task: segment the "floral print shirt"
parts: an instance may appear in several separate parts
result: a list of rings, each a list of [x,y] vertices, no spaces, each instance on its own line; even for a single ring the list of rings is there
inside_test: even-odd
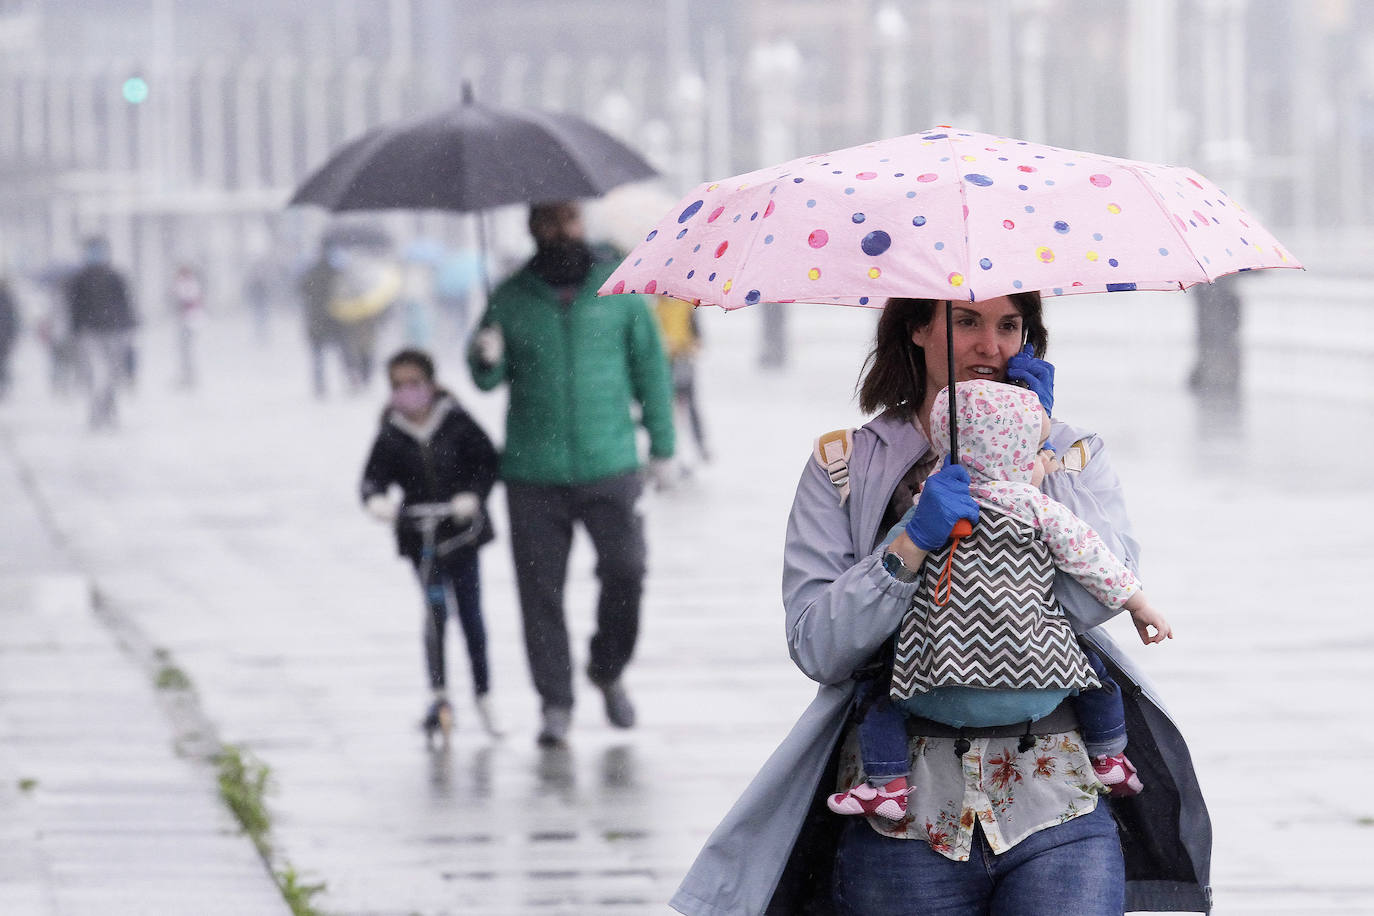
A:
[[[1107,789],[1096,776],[1078,731],[1036,736],[1035,746],[1018,754],[1019,737],[969,738],[970,746],[960,759],[956,755],[954,738],[914,737],[910,739],[911,768],[907,818],[899,822],[871,815],[868,820],[873,829],[889,837],[927,841],[931,849],[951,860],[968,861],[976,822],[980,824],[991,850],[999,855],[1033,833],[1092,812]],[[837,787],[842,792],[864,780],[856,728],[850,727],[842,744]]]

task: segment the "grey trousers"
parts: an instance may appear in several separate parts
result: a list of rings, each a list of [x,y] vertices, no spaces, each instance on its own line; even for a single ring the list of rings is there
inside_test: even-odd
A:
[[[639,472],[634,472],[582,484],[567,486],[506,482],[511,540],[530,673],[544,709],[573,707],[572,667],[564,601],[568,559],[575,523],[581,523],[591,538],[597,557],[595,572],[600,584],[595,633],[591,639],[587,674],[595,684],[608,684],[618,679],[631,658],[638,637],[640,606],[646,563],[646,544],[642,519],[635,507],[644,486]]]

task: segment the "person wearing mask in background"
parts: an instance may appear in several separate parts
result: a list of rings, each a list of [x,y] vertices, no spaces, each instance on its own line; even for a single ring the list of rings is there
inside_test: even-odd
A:
[[[545,747],[562,744],[570,727],[573,704],[572,662],[563,601],[574,524],[583,525],[597,553],[596,574],[601,585],[587,671],[590,681],[602,691],[607,718],[614,727],[632,728],[636,713],[621,678],[636,645],[647,553],[642,519],[637,507],[643,489],[634,407],[649,435],[650,473],[657,485],[669,485],[674,447],[670,374],[656,322],[644,297],[596,295],[616,263],[598,259],[587,244],[579,205],[567,201],[532,205],[528,224],[538,250],[530,261],[495,290],[468,351],[473,380],[485,392],[509,384],[506,441],[500,469],[507,488],[513,554],[531,674],[541,700],[542,724],[537,741]]]
[[[117,424],[116,394],[119,384],[132,378],[132,337],[136,321],[126,282],[122,275],[110,265],[110,250],[106,238],[94,236],[84,242],[83,266],[70,277],[65,288],[71,328],[89,379],[91,398],[89,421],[91,429],[111,428]]]
[[[446,737],[453,724],[453,708],[446,689],[445,634],[450,608],[455,610],[467,646],[477,712],[488,734],[501,734],[488,699],[490,680],[485,628],[482,614],[478,549],[494,539],[484,503],[498,475],[498,455],[489,437],[448,391],[438,385],[431,356],[418,349],[403,349],[391,357],[386,367],[392,393],[365,465],[359,490],[364,506],[374,517],[395,526],[398,553],[410,560],[422,577],[423,538],[417,521],[405,510],[421,504],[447,504],[445,518],[434,531],[434,554],[443,600],[426,600],[424,643],[429,682],[433,695],[421,726],[431,735],[440,730]],[[398,507],[390,492],[393,486],[400,489],[403,499]]]
[[[189,263],[183,262],[175,271],[170,290],[171,306],[177,334],[178,371],[176,384],[183,389],[191,389],[196,386],[198,378],[196,354],[196,344],[197,330],[203,319],[205,308],[204,289],[201,277],[196,268]]]
[[[334,294],[338,271],[334,263],[338,258],[327,244],[322,244],[318,256],[302,274],[299,283],[304,328],[310,352],[313,392],[317,398],[323,399],[327,394],[325,363],[326,352],[332,347],[338,347],[340,337],[338,325],[328,310]]]

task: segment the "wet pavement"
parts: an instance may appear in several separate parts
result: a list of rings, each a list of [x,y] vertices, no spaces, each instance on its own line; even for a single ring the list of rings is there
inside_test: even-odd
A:
[[[32,480],[7,447],[0,455],[0,495],[5,507],[0,539],[0,912],[8,916],[147,913],[284,914],[289,912],[264,864],[217,797],[214,771],[204,760],[174,753],[175,720],[190,723],[167,705],[153,688],[155,675],[96,608],[89,580],[44,522],[45,506],[35,500]]]
[[[8,520],[0,640],[0,913],[280,912],[267,871],[215,801],[214,771],[198,760],[207,736],[246,748],[270,769],[275,863],[326,887],[312,902],[329,915],[667,913],[666,902],[706,835],[813,694],[786,656],[778,596],[782,533],[794,485],[815,434],[856,421],[851,393],[873,316],[863,311],[797,305],[787,370],[758,371],[758,314],[705,312],[700,390],[717,460],[647,502],[651,556],[640,652],[626,679],[641,719],[634,731],[613,730],[584,679],[568,748],[536,748],[537,706],[527,678],[506,541],[483,551],[483,574],[497,708],[509,734],[493,741],[476,726],[458,634],[450,633],[450,675],[460,725],[448,750],[428,749],[416,725],[424,706],[418,589],[383,529],[358,510],[354,488],[383,394],[312,400],[293,322],[266,351],[250,347],[246,316],[221,316],[209,326],[202,390],[173,391],[171,329],[155,326],[143,336],[144,372],[117,433],[87,434],[80,403],[48,397],[39,352],[19,354],[20,390],[0,411]],[[1360,572],[1374,548],[1365,454],[1374,443],[1374,334],[1349,283],[1322,295],[1296,341],[1290,304],[1309,278],[1254,285],[1246,328],[1248,366],[1243,410],[1203,410],[1185,391],[1192,317],[1186,296],[1078,297],[1047,306],[1059,387],[1056,412],[1108,436],[1145,552],[1144,581],[1179,635],[1145,660],[1190,741],[1216,828],[1216,913],[1368,913],[1374,884],[1363,864],[1374,849],[1374,804],[1362,791],[1374,716],[1367,704],[1374,628]],[[578,540],[568,598],[576,658],[584,659],[594,597],[590,550]],[[440,372],[494,436],[501,432],[502,397],[475,393],[452,352]],[[152,685],[149,658],[184,670],[194,686],[189,714]],[[499,490],[494,524],[505,531]]]

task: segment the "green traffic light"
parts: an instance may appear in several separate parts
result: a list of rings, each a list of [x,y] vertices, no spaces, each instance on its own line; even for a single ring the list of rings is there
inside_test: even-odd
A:
[[[142,77],[134,76],[125,80],[122,86],[122,96],[128,103],[137,105],[142,103],[148,98],[149,88],[147,83]]]

